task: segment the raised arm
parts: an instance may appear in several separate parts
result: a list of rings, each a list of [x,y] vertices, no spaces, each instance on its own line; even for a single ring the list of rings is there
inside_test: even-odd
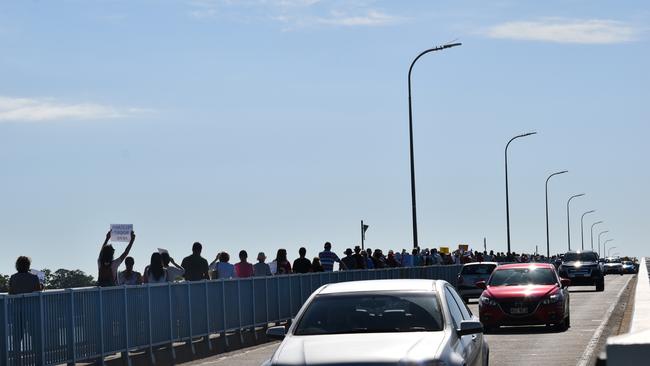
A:
[[[131,231],[131,238],[129,243],[125,250],[120,257],[119,257],[121,261],[125,261],[124,260],[128,255],[134,243],[136,236],[134,232],[135,231]]]
[[[101,247],[103,250],[103,247],[107,246],[111,236],[111,231],[109,230],[106,235],[105,240],[102,245]]]

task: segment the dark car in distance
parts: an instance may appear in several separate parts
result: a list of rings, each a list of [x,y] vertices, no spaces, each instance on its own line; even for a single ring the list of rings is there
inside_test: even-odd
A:
[[[596,290],[600,292],[604,290],[604,273],[602,264],[599,261],[599,257],[597,253],[592,251],[572,251],[565,254],[562,263],[558,269],[560,277],[571,279],[571,286],[596,286]]]

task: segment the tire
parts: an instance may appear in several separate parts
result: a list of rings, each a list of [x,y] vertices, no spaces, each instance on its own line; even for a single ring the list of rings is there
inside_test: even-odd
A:
[[[604,290],[604,280],[602,281],[597,283],[596,286],[596,291],[599,292],[603,292]]]
[[[558,332],[563,332],[567,330],[568,328],[567,324],[567,320],[566,317],[563,321],[554,325],[554,330]]]

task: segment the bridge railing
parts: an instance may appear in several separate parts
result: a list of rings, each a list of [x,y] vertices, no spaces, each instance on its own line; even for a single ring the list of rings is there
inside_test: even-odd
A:
[[[151,349],[157,346],[186,341],[215,334],[249,329],[291,319],[314,290],[325,284],[338,282],[379,279],[442,279],[455,284],[460,265],[330,272],[295,275],[145,285],[61,290],[13,296],[0,295],[0,364],[10,366],[69,364],[85,360],[91,360],[122,352]]]

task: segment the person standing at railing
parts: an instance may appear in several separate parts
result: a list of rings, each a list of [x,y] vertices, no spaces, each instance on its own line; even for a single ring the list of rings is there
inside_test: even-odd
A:
[[[236,277],[241,278],[245,278],[252,277],[254,273],[254,268],[252,264],[247,261],[248,254],[245,250],[241,250],[239,253],[240,262],[236,263],[234,267]]]
[[[290,263],[287,258],[287,253],[286,249],[278,249],[275,260],[274,261],[276,265],[276,275],[292,274],[292,272]]]
[[[139,285],[143,282],[141,273],[137,272],[138,271],[133,271],[134,263],[134,258],[129,256],[124,261],[126,268],[126,270],[119,272],[118,277],[118,285]]]
[[[210,264],[209,268],[212,273],[212,279],[227,279],[235,277],[234,269],[233,265],[229,263],[230,255],[226,252],[222,252],[217,255],[214,261]]]
[[[258,263],[257,263],[253,266],[254,268],[254,276],[259,277],[267,276],[271,276],[272,274],[270,267],[266,262],[265,264],[266,256],[264,252],[259,252],[257,256]]]
[[[154,252],[151,256],[150,264],[145,268],[144,273],[144,282],[150,284],[159,283],[163,283],[167,282],[167,272],[163,265],[162,255],[158,252]]]
[[[116,260],[114,257],[115,250],[112,245],[107,244],[111,236],[110,230],[106,235],[105,241],[102,245],[98,259],[98,277],[97,286],[104,287],[113,286],[117,285],[118,280],[117,276],[119,267],[128,255],[132,247],[136,237],[134,231],[131,231],[131,236],[130,241],[124,252]]]
[[[357,246],[354,247],[354,253],[352,256],[354,259],[356,267],[356,269],[367,269],[366,260],[364,257],[361,253],[361,247],[357,245]]]
[[[163,266],[167,273],[167,282],[173,282],[177,280],[182,279],[185,272],[184,268],[176,263],[173,259],[168,252],[162,252],[161,257],[163,262]]]
[[[25,256],[21,256],[16,259],[15,267],[17,272],[9,278],[9,294],[12,295],[29,293],[42,290],[43,288],[37,276],[29,272],[31,265],[31,259]]]
[[[344,253],[345,254],[344,258],[341,259],[341,270],[353,270],[357,269],[355,260],[352,256],[353,252],[351,248],[347,248]]]
[[[324,272],[324,270],[319,258],[320,257],[314,257],[312,262],[311,271],[314,272]]]
[[[342,268],[345,264],[341,264],[341,261],[337,254],[331,251],[332,246],[330,242],[326,242],[324,245],[324,251],[319,253],[319,259],[322,266],[325,272],[333,272],[333,267],[335,262],[339,263]]]
[[[209,266],[207,260],[201,256],[202,248],[202,244],[198,242],[195,242],[192,247],[192,255],[188,256],[184,258],[181,264],[185,271],[184,276],[185,280],[190,281],[196,281],[205,280],[209,279]]]
[[[306,258],[306,248],[302,247],[299,250],[299,258],[295,259],[293,263],[293,269],[294,273],[308,273],[312,271],[312,264],[310,260]]]
[[[369,269],[375,269],[374,263],[372,259],[372,254],[373,252],[371,248],[367,248],[365,252],[364,250],[362,253],[364,258],[366,262],[366,268]]]

